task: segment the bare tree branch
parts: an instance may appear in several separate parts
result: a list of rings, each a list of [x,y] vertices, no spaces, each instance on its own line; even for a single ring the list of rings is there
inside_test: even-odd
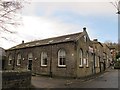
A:
[[[113,2],[109,2],[116,8],[117,8],[117,4],[116,6]]]
[[[120,0],[116,0],[115,2],[110,2],[116,9],[117,10],[117,14],[120,14]]]
[[[4,30],[10,32],[8,31],[10,30],[6,29],[6,25],[8,24],[13,25],[20,25],[18,24],[17,24],[17,20],[14,20],[15,17],[18,17],[16,13],[16,12],[22,8],[23,7],[22,2],[24,0],[13,0],[7,1],[1,0],[0,3],[0,26],[3,30],[4,28],[3,32]]]
[[[6,28],[2,26],[0,26],[3,30],[12,34],[16,32],[11,31]]]
[[[10,41],[16,43],[14,40],[9,39],[5,37],[0,37],[3,39],[7,41]]]

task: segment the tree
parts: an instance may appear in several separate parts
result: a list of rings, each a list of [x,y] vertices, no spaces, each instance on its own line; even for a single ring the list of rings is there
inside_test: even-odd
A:
[[[12,26],[16,26],[20,24],[19,22],[18,22],[20,18],[18,14],[17,15],[17,11],[21,9],[23,7],[22,3],[23,5],[23,0],[0,0],[0,39],[1,38],[8,39],[5,37],[1,36],[2,33],[12,33],[10,34],[16,33],[14,31],[10,30],[11,25]]]
[[[108,45],[112,45],[112,41],[108,40],[104,42],[104,43]]]
[[[112,5],[116,8],[117,12],[117,14],[120,14],[120,0],[116,0],[115,2],[111,2]]]
[[[117,56],[116,54],[116,59],[119,59],[120,57],[120,52],[118,52]]]

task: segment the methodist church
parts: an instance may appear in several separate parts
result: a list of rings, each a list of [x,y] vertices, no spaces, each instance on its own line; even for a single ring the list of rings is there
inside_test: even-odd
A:
[[[83,28],[82,32],[65,35],[46,39],[29,42],[26,42],[26,44],[23,40],[22,43],[7,50],[6,51],[7,60],[6,69],[19,70],[31,70],[33,74],[42,75],[54,76],[79,78],[92,75],[95,74],[95,70],[99,70],[96,72],[100,72],[100,61],[102,61],[98,59],[94,60],[95,55],[94,52],[93,44],[90,39],[86,30],[86,28]],[[97,62],[96,65],[95,67],[95,62]],[[94,69],[97,68],[99,69]],[[102,59],[102,56],[101,57]]]

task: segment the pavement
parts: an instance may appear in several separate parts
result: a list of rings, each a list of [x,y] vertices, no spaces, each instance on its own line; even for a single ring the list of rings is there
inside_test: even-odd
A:
[[[87,88],[85,87],[90,88],[102,88],[100,87],[107,88],[117,88],[118,86],[118,79],[117,77],[118,73],[117,71],[119,70],[115,70],[111,68],[108,69],[103,73],[98,74],[91,77],[90,77],[83,79],[74,79],[70,78],[72,79],[68,78],[52,78],[45,76],[34,76],[33,75],[32,80],[31,82],[33,87],[36,88]]]
[[[70,85],[76,82],[80,82],[78,83],[84,82],[82,80],[74,79],[67,79],[63,78],[65,79],[59,78],[53,78],[42,76],[34,76],[36,77],[32,77],[32,85],[37,88],[69,88]]]

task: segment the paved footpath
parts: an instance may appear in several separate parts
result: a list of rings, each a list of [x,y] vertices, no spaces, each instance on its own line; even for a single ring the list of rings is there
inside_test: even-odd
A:
[[[118,70],[110,69],[108,69],[104,74],[100,75],[96,78],[86,81],[85,81],[78,79],[67,79],[63,78],[65,79],[57,78],[53,78],[40,76],[36,76],[32,77],[32,85],[36,88],[118,88]]]

